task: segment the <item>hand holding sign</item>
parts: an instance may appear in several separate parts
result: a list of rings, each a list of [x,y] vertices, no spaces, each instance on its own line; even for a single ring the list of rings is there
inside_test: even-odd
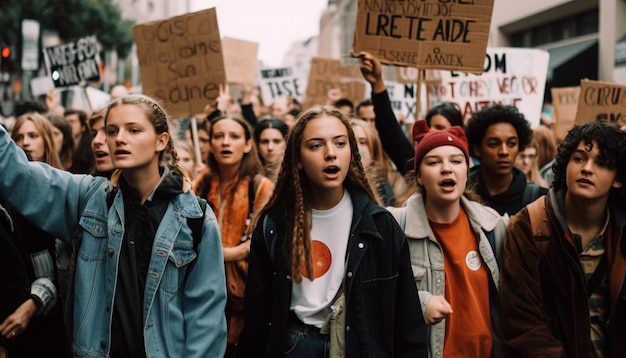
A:
[[[361,72],[365,80],[371,84],[374,93],[379,93],[385,90],[385,86],[382,77],[382,66],[380,62],[377,58],[366,52],[360,52],[359,56],[361,60],[360,67]]]

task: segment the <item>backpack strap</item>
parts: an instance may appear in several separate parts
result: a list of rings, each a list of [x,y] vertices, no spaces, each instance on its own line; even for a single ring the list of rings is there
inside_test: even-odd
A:
[[[192,232],[193,244],[194,251],[198,252],[197,251],[198,246],[202,239],[202,228],[204,220],[207,204],[207,200],[200,197],[196,196],[198,203],[200,206],[202,213],[201,217],[197,218],[193,218],[187,217],[187,223],[190,228]]]
[[[530,224],[536,249],[539,254],[540,259],[544,258],[548,249],[550,241],[551,233],[550,224],[549,226],[546,204],[547,196],[544,195],[534,201],[526,206],[528,211]]]
[[[540,186],[536,184],[532,183],[528,183],[525,187],[523,192],[522,201],[522,207],[526,206],[534,201],[539,198]]]

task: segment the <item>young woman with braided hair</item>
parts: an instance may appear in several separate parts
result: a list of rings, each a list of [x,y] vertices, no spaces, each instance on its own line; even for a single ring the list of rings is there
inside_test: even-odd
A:
[[[399,227],[388,211],[377,205],[375,196],[368,183],[361,163],[355,136],[347,119],[336,109],[329,107],[313,107],[301,116],[290,132],[282,165],[272,197],[258,216],[252,238],[246,294],[245,324],[237,345],[237,357],[320,357],[341,354],[346,357],[426,357],[426,329],[419,305],[419,299],[412,274],[407,243]]]
[[[210,209],[205,209],[190,189],[191,185],[179,167],[168,129],[166,111],[154,100],[144,95],[129,95],[115,100],[108,105],[104,118],[107,144],[116,171],[111,178],[76,175],[39,163],[28,162],[26,155],[10,139],[4,130],[0,128],[0,199],[5,200],[35,225],[69,243],[77,232],[81,232],[76,261],[73,316],[73,353],[77,356],[106,357],[151,357],[156,356],[223,357],[226,344],[226,327],[224,313],[226,299],[222,252],[216,219]],[[194,230],[196,222],[200,222],[201,230]],[[195,232],[202,232],[198,240]]]

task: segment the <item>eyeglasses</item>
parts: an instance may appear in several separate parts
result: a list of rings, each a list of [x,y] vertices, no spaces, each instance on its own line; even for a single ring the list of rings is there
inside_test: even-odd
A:
[[[537,155],[538,154],[518,154],[518,159],[524,160],[527,159],[532,160],[536,159]]]

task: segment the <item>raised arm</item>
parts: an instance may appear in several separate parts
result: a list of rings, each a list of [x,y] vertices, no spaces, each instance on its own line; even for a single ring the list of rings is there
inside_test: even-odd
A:
[[[67,241],[78,228],[78,221],[85,204],[99,188],[103,197],[107,196],[104,192],[105,178],[96,178],[85,175],[74,175],[68,172],[51,167],[46,164],[38,162],[29,162],[25,154],[13,141],[5,130],[0,125],[0,197],[4,199],[33,224],[52,235]]]
[[[405,135],[391,107],[390,101],[382,76],[382,66],[379,60],[367,52],[362,52],[360,55],[361,62],[360,67],[361,72],[365,80],[370,83],[372,90],[372,101],[374,105],[375,119],[375,125],[379,135],[383,148],[395,165],[400,173],[404,175],[411,169],[407,164],[414,158],[414,148],[412,144]]]

